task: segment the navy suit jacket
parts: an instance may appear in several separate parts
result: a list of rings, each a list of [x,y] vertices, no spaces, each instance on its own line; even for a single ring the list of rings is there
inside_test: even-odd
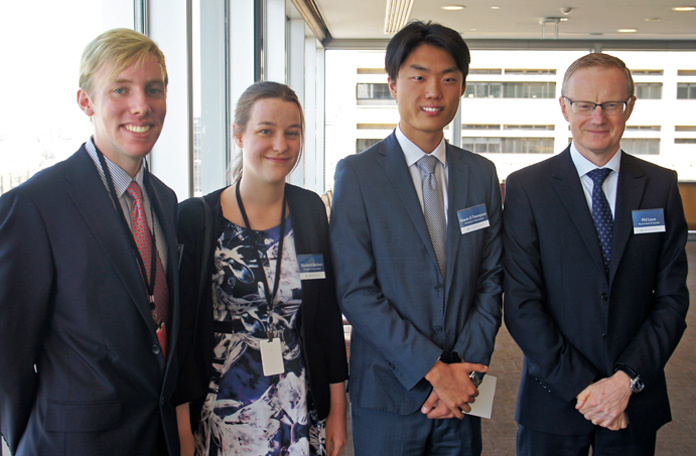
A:
[[[448,187],[447,276],[443,283],[421,206],[402,150],[394,134],[361,154],[345,158],[337,165],[330,228],[339,302],[344,313],[352,325],[349,386],[351,401],[362,407],[400,414],[410,414],[419,410],[432,389],[424,377],[441,355],[457,354],[462,361],[489,364],[501,318],[501,200],[499,184],[493,163],[479,156],[447,144]],[[485,203],[490,223],[489,227],[461,235],[456,211]]]
[[[519,423],[540,431],[558,434],[579,434],[591,432],[593,425],[575,410],[575,396],[593,382],[613,375],[616,365],[623,364],[635,370],[645,382],[645,390],[631,396],[627,410],[631,429],[639,436],[645,431],[654,431],[671,419],[664,372],[664,366],[683,334],[688,305],[686,243],[687,229],[675,172],[657,166],[623,153],[620,164],[609,276],[605,275],[598,239],[578,175],[567,148],[563,153],[510,175],[507,180],[504,217],[505,323],[525,356],[516,414]],[[642,209],[664,209],[667,232],[640,234],[633,233],[632,211]]]
[[[66,160],[42,172],[0,198],[0,387],[0,420],[2,433],[14,455],[112,455],[157,454],[156,444],[162,446],[163,428],[170,454],[179,454],[175,409],[171,400],[176,378],[176,336],[179,323],[178,312],[177,250],[175,240],[176,195],[154,176],[149,175],[148,195],[167,242],[167,275],[170,298],[169,357],[165,361],[159,345],[144,286],[131,245],[95,166],[83,146],[79,151]]]

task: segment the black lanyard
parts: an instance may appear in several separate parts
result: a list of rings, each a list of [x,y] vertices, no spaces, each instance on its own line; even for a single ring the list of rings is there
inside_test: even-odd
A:
[[[150,304],[151,310],[155,307],[154,296],[154,291],[156,275],[156,241],[154,227],[151,233],[151,251],[150,280],[148,281],[144,262],[133,236],[133,234],[126,220],[120,203],[117,198],[115,188],[111,174],[101,151],[95,146],[96,151],[100,162],[115,210],[119,214],[119,218],[130,242],[131,247],[136,257],[140,271],[144,281]],[[143,183],[147,188],[148,182],[147,171],[143,177]],[[152,212],[152,203],[151,206],[151,219],[154,224],[154,216]]]
[[[263,278],[263,283],[268,309],[268,318],[267,335],[270,342],[273,338],[272,323],[272,319],[273,303],[278,290],[281,271],[281,263],[283,251],[283,243],[285,235],[286,195],[285,189],[284,191],[281,214],[280,231],[278,247],[278,251],[273,289],[271,294],[269,287],[266,274],[258,250],[255,248],[252,249],[256,256]],[[236,185],[236,198],[242,216],[247,229],[253,231],[247,216],[240,194],[240,178]]]

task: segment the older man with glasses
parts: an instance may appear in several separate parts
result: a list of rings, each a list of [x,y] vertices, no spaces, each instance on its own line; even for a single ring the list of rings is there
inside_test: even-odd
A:
[[[508,176],[504,216],[505,322],[525,357],[517,407],[518,435],[518,455],[587,455],[591,447],[593,455],[654,455],[657,429],[671,420],[664,368],[684,332],[689,299],[686,285],[687,267],[685,248],[687,229],[675,172],[636,158],[621,150],[620,141],[635,105],[634,86],[630,71],[620,59],[602,53],[585,55],[570,65],[564,77],[560,107],[572,131],[573,141],[563,153]]]

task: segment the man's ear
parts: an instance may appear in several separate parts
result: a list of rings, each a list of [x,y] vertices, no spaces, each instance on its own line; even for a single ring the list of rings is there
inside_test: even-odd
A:
[[[388,78],[388,84],[390,92],[393,98],[395,99],[397,98],[396,87],[396,79],[392,80],[389,76]]]
[[[559,99],[559,101],[563,116],[564,116],[565,120],[569,122],[569,118],[567,112],[567,104],[565,101],[565,97],[563,96],[562,95]]]
[[[86,115],[90,116],[94,115],[94,111],[90,97],[84,89],[80,88],[77,93],[77,102],[80,108]]]

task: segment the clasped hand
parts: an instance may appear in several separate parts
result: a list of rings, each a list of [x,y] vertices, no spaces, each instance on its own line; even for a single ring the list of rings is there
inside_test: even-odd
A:
[[[425,377],[433,387],[433,390],[421,408],[421,412],[431,419],[457,418],[462,419],[465,412],[471,411],[470,403],[474,402],[479,393],[469,376],[472,371],[484,373],[488,370],[487,366],[481,364],[467,363],[466,362],[446,364],[438,360]]]
[[[628,418],[625,411],[632,393],[630,389],[630,378],[623,372],[618,370],[615,374],[590,385],[577,395],[576,409],[589,421],[596,425],[612,430],[625,429],[628,425]]]

